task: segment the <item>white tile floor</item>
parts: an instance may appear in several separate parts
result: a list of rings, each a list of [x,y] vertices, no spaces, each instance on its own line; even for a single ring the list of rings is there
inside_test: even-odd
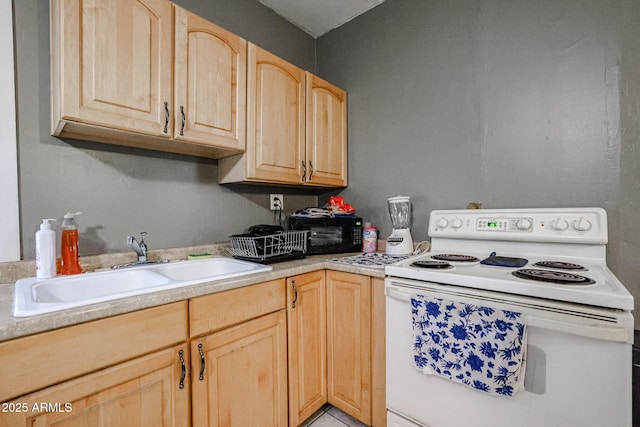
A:
[[[325,406],[302,424],[301,427],[346,427],[344,426],[353,427],[366,427],[366,425],[357,420],[345,413],[330,405]]]

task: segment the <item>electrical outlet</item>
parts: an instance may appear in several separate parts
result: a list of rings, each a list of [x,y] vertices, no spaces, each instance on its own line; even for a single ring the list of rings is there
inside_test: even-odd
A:
[[[283,210],[284,206],[283,195],[281,194],[270,194],[270,210]]]

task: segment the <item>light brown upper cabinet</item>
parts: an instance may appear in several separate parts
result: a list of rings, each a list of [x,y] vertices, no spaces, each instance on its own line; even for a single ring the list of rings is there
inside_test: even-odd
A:
[[[175,50],[174,109],[179,119],[175,121],[174,130],[175,139],[228,148],[239,151],[244,151],[246,118],[246,41],[192,13],[175,5]]]
[[[172,26],[171,3],[161,0],[140,1],[130,0],[120,0],[116,2],[105,0],[51,0],[52,88],[58,117],[54,114],[53,128],[55,135],[63,132],[66,121],[97,125],[161,136],[169,137],[168,124],[165,113],[164,102],[171,104],[172,48]]]
[[[51,23],[52,135],[216,158],[244,151],[244,101],[246,49],[243,40],[176,7],[175,40],[176,48],[174,64],[174,28],[172,3],[165,0],[50,0]]]
[[[219,163],[219,179],[220,183],[242,182],[337,187],[346,186],[347,155],[346,134],[346,92],[249,42],[248,47],[247,110],[247,144],[245,154],[222,159]]]
[[[347,135],[346,92],[324,80],[308,72],[306,72],[306,152],[307,166],[306,183],[311,185],[334,186],[338,187],[347,185]]]

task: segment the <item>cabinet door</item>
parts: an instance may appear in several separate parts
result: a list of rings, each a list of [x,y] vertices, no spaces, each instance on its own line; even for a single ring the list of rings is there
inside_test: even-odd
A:
[[[246,103],[246,41],[238,36],[215,25],[175,5],[175,36],[174,115],[175,119],[174,138],[204,144],[234,149],[238,152],[245,150]]]
[[[288,286],[287,300],[288,312],[289,385],[289,423],[291,427],[297,426],[319,409],[327,402],[326,361],[326,295],[325,274],[324,270],[292,277],[287,280]]]
[[[307,139],[306,137],[307,184],[331,186],[347,186],[347,101],[346,92],[307,71],[306,125]]]
[[[118,427],[140,426],[155,427],[186,427],[190,425],[189,397],[190,399],[189,380],[186,374],[188,359],[187,346],[182,345],[130,361],[105,370],[69,381],[17,399],[13,402],[5,404],[13,410],[0,412],[0,427],[97,427],[101,426]],[[18,411],[26,408],[26,412]]]
[[[305,71],[254,45],[249,42],[248,49],[247,139],[246,166],[246,178],[271,182],[292,183],[297,184],[302,183],[305,141]]]
[[[55,118],[166,137],[171,136],[167,112],[171,106],[172,42],[171,3],[164,0],[61,0],[51,2],[52,12],[52,61],[61,62],[58,66],[53,66],[52,82],[53,98],[61,100],[52,107],[61,110],[53,114],[55,136],[62,129],[56,129]]]
[[[328,402],[370,426],[371,424],[371,294],[370,277],[335,271],[327,271],[327,348],[328,370]]]
[[[285,309],[277,312],[255,319],[191,342],[193,378],[192,386],[193,426],[214,427],[279,426],[283,427],[287,425],[287,379],[286,314]]]

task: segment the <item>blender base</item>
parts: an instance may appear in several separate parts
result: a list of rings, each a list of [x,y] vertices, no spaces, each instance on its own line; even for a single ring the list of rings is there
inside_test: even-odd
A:
[[[394,229],[391,235],[387,239],[386,243],[385,254],[391,256],[402,256],[411,255],[414,249],[413,246],[413,240],[410,233],[410,229],[402,229],[396,230]]]

